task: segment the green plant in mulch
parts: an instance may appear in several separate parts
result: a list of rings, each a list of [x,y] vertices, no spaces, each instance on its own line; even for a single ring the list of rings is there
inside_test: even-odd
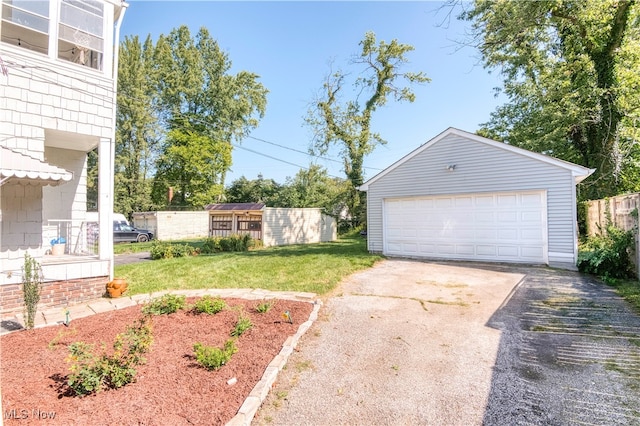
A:
[[[160,297],[152,299],[149,303],[145,304],[142,309],[142,313],[149,315],[159,315],[175,313],[179,310],[184,308],[186,304],[185,297],[182,295],[166,294]]]
[[[143,355],[148,352],[153,342],[152,329],[149,317],[145,316],[131,326],[123,333],[118,334],[113,344],[113,351],[111,355],[106,354],[104,344],[98,352],[94,345],[83,342],[74,342],[69,347],[70,354],[66,360],[71,364],[67,383],[70,389],[76,394],[82,396],[99,392],[106,389],[116,389],[134,381],[136,373],[136,367],[146,362]]]
[[[24,263],[22,269],[22,286],[24,305],[25,327],[31,330],[34,326],[38,303],[39,303],[42,286],[43,276],[41,267],[39,263],[27,253],[24,254]]]
[[[231,336],[238,337],[242,335],[246,331],[252,327],[253,325],[249,317],[246,316],[241,313],[238,319],[234,328],[231,332]]]
[[[272,308],[273,304],[272,302],[266,302],[266,301],[258,304],[255,309],[259,313],[265,313],[269,311]]]
[[[204,344],[198,342],[194,344],[193,348],[197,362],[208,370],[217,370],[227,363],[238,350],[235,344],[235,339],[228,339],[222,348],[203,345]]]
[[[222,298],[205,295],[194,303],[192,310],[197,313],[203,313],[211,315],[219,313],[227,307],[226,302]]]

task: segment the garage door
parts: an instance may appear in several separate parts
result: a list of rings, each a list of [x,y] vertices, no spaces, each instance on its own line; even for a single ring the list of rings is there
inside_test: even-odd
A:
[[[392,199],[384,200],[384,254],[394,256],[529,263],[547,263],[547,248],[546,193],[542,191],[528,192],[455,195]]]

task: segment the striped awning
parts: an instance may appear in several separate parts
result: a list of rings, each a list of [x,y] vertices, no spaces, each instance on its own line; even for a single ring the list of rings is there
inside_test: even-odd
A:
[[[40,160],[4,147],[0,147],[0,186],[10,180],[28,181],[30,183],[55,186],[70,181],[73,177],[72,173],[62,168],[52,165]]]

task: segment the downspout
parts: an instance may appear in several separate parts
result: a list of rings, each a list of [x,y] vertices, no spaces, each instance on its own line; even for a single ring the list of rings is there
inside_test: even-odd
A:
[[[120,12],[115,25],[113,48],[113,63],[112,68],[113,90],[113,100],[114,104],[112,110],[112,127],[111,131],[112,137],[109,162],[111,171],[109,197],[111,201],[107,211],[108,223],[110,224],[109,229],[111,229],[113,218],[115,186],[115,178],[114,174],[115,166],[116,123],[117,107],[117,99],[118,79],[120,32],[121,26],[126,10],[129,5],[122,0]],[[109,282],[114,278],[114,271],[115,261],[113,253],[113,233],[110,233],[111,237],[110,252],[110,263]]]

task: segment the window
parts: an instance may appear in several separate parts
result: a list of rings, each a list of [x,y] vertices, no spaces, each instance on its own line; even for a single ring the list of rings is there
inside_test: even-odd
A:
[[[254,220],[252,221],[238,221],[238,225],[239,231],[260,231],[261,229],[261,221]]]
[[[212,229],[215,230],[231,230],[232,228],[232,222],[231,220],[227,220],[221,221],[216,220],[212,221]]]
[[[2,42],[18,46],[44,54],[48,54],[49,14],[49,1],[25,0],[2,0],[2,14],[1,37]]]
[[[58,57],[81,65],[101,70],[104,50],[103,30],[104,20],[104,6],[102,2],[94,0],[62,0],[60,7],[60,18],[58,32]]]
[[[52,58],[56,58],[99,70],[103,69],[103,58],[105,51],[105,8],[103,0],[53,0],[49,1],[37,0],[2,0],[2,24],[0,28],[2,42],[48,55]]]

